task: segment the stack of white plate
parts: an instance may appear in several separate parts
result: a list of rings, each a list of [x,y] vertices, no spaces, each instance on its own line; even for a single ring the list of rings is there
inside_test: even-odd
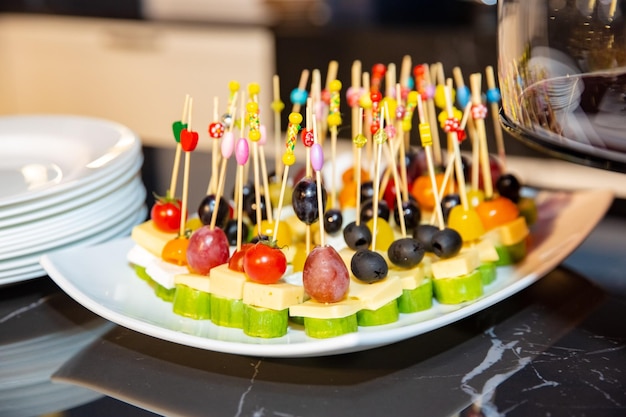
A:
[[[139,173],[143,160],[140,140],[134,132],[119,124],[99,119],[73,116],[30,115],[0,117],[0,286],[46,275],[38,260],[43,254],[66,247],[99,243],[129,234],[132,228],[146,217],[145,190]]]

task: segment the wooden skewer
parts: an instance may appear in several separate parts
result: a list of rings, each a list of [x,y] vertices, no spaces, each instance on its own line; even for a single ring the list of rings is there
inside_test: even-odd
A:
[[[401,232],[402,237],[406,237],[406,227],[405,220],[403,212],[403,202],[400,187],[400,181],[397,167],[395,157],[395,153],[393,149],[392,143],[389,139],[387,141],[389,152],[388,151],[390,166],[391,164],[391,171],[393,175],[395,191],[396,191],[396,203],[399,215],[399,219]],[[389,111],[387,105],[385,105],[384,108],[386,120],[389,120]]]
[[[478,139],[480,143],[480,163],[482,171],[483,181],[483,185],[485,192],[485,199],[491,199],[493,196],[493,188],[487,143],[485,126],[483,118],[477,118],[475,121]],[[470,76],[470,85],[472,101],[472,105],[477,106],[482,105],[481,96],[481,83],[482,77],[480,73],[475,73]]]
[[[357,226],[360,225],[360,218],[361,194],[361,187],[362,183],[361,172],[361,166],[362,146],[355,146],[356,150],[355,172],[356,178],[356,216],[355,223]],[[363,108],[359,108],[359,117],[358,124],[357,135],[362,135],[363,123]]]
[[[275,165],[275,170],[276,178],[281,178],[282,174],[283,166],[280,156],[281,138],[281,114],[284,104],[280,98],[280,81],[278,75],[273,75],[273,99],[272,106],[274,117],[274,125]]]
[[[503,170],[504,172],[506,169],[506,154],[503,136],[502,127],[499,120],[499,104],[495,101],[491,101],[490,105],[491,109],[490,110],[492,117],[497,153]],[[495,80],[494,70],[492,66],[486,66],[486,80],[488,89],[495,91],[497,88]]]
[[[182,148],[180,142],[178,141],[176,146],[174,162],[171,177],[169,190],[171,197],[175,197],[177,184],[178,174],[180,167],[180,163]],[[186,94],[181,119],[181,123],[184,125],[187,118],[187,115],[190,98],[189,94]]]
[[[186,213],[188,204],[188,195],[189,173],[190,158],[191,152],[186,151],[185,156],[183,178],[183,186],[181,208],[181,213]],[[187,130],[191,132],[191,120],[193,99],[191,97],[189,100],[189,104],[187,120]],[[185,222],[181,220],[179,232],[180,236],[184,236],[185,230]]]
[[[427,165],[435,202],[435,211],[432,215],[436,215],[438,222],[438,226],[440,230],[445,229],[445,224],[442,209],[440,202],[440,197],[441,193],[437,190],[436,178],[432,152],[432,144],[424,144],[424,147],[427,159]],[[425,113],[421,96],[418,96],[417,108],[418,110],[418,115],[420,122],[420,137],[422,137],[422,143],[426,140],[432,139],[431,132]],[[430,220],[430,224],[434,224],[434,218]],[[431,137],[423,137],[425,135],[429,136]]]
[[[305,90],[308,81],[309,75],[309,70],[305,69],[301,72],[301,75],[299,80],[298,89],[301,90]],[[292,106],[292,112],[300,112],[301,110],[301,104],[295,102]]]

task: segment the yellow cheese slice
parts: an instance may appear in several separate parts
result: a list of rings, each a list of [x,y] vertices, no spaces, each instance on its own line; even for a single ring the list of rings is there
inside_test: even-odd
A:
[[[349,272],[350,270],[351,260],[356,251],[346,246],[338,251],[338,253],[346,266],[347,266]]]
[[[399,297],[402,293],[402,283],[398,276],[388,276],[385,279],[371,284],[361,282],[355,278],[351,278],[348,296],[350,298],[359,300],[363,308],[371,310],[376,310],[389,302]]]
[[[412,290],[416,288],[421,285],[424,279],[424,267],[422,263],[421,263],[414,267],[406,269],[395,266],[390,266],[388,274],[388,278],[396,277],[400,280],[401,284],[403,290]]]
[[[440,278],[449,278],[456,277],[468,274],[472,272],[479,267],[481,263],[478,252],[477,250],[473,249],[464,251],[453,257],[445,259],[441,259],[432,263],[431,267],[433,276],[435,279]]]
[[[176,232],[164,232],[157,229],[151,219],[134,227],[131,232],[131,238],[135,243],[144,248],[157,257],[161,257],[161,255],[163,248],[167,242],[177,237],[178,233]]]
[[[295,285],[284,282],[280,282],[273,284],[263,284],[249,281],[244,283],[243,292],[243,303],[251,305],[276,310],[282,310],[290,307],[293,305],[302,303],[304,300],[304,290],[302,286]]]
[[[353,299],[348,299],[334,303],[321,303],[311,299],[303,303],[294,305],[289,308],[290,316],[315,318],[322,319],[326,319],[343,318],[356,313],[361,309],[361,301]]]
[[[497,229],[499,233],[499,237],[502,244],[506,246],[510,246],[518,243],[525,239],[529,235],[529,230],[524,216],[519,216],[518,218],[512,221],[501,226]]]
[[[211,293],[224,298],[239,300],[243,299],[243,291],[244,285],[248,280],[244,273],[231,270],[226,263],[212,268],[210,272],[211,288]]]
[[[196,274],[192,273],[188,273],[184,274],[179,274],[175,275],[174,280],[174,284],[181,284],[197,290],[209,293],[211,288],[210,282],[210,278],[205,275]]]
[[[479,257],[481,263],[490,262],[495,262],[499,260],[499,256],[495,247],[495,245],[492,239],[488,237],[484,237],[477,241],[473,242],[465,243],[461,251],[465,251],[474,249],[478,251]]]

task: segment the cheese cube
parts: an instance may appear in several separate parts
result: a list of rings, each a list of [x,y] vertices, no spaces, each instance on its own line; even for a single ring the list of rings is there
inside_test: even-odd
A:
[[[174,277],[179,274],[187,273],[188,271],[187,267],[167,262],[159,258],[155,258],[151,263],[146,266],[146,273],[156,282],[165,288],[170,289],[174,288]]]
[[[402,283],[398,276],[388,276],[384,279],[374,283],[364,283],[354,278],[351,279],[348,297],[359,300],[363,308],[371,310],[376,310],[389,302],[399,297],[402,293]]]
[[[490,262],[495,262],[499,260],[499,256],[492,238],[485,237],[476,242],[465,243],[461,251],[465,251],[474,249],[478,251],[479,257],[481,263]]]
[[[244,283],[243,292],[243,302],[250,305],[267,308],[275,310],[282,310],[296,304],[304,302],[304,290],[302,286],[295,285],[284,282],[280,282],[273,284],[263,284],[249,281]]]
[[[174,277],[174,284],[181,284],[197,290],[209,293],[210,292],[210,280],[209,276],[192,273],[187,273],[185,274],[179,274]]]
[[[160,256],[155,256],[153,253],[138,245],[134,245],[127,254],[127,260],[132,264],[140,266],[144,268],[156,259],[160,259]]]
[[[471,273],[480,266],[480,258],[477,250],[473,249],[462,252],[455,256],[450,258],[438,260],[431,265],[433,276],[435,279],[440,278],[449,278],[461,276]]]
[[[239,300],[243,299],[243,289],[244,285],[248,280],[244,273],[235,271],[229,268],[227,263],[212,268],[210,272],[211,286],[211,293],[224,298]]]
[[[333,303],[321,303],[311,299],[303,303],[294,305],[289,308],[290,315],[298,317],[307,317],[321,319],[326,319],[343,318],[356,313],[362,308],[360,300],[348,299]]]
[[[164,232],[157,229],[151,220],[149,220],[134,227],[131,232],[131,238],[135,243],[144,248],[157,257],[161,257],[163,248],[167,242],[177,237],[179,233],[175,232]]]
[[[421,263],[416,266],[412,268],[405,269],[394,266],[390,266],[388,274],[388,277],[396,277],[400,280],[401,284],[403,290],[412,290],[416,288],[421,285],[424,279],[424,271],[423,266]]]
[[[516,244],[520,242],[528,236],[529,230],[524,216],[520,216],[514,220],[499,227],[498,230],[501,243],[506,246],[510,246]]]

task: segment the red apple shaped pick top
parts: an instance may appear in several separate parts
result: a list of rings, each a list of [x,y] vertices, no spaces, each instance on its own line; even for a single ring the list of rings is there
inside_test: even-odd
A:
[[[229,245],[227,236],[222,229],[218,228],[211,229],[210,226],[203,226],[195,231],[190,237],[186,255],[189,269],[193,272],[198,274],[207,275],[213,267],[226,263],[229,258]]]
[[[305,262],[303,269],[303,284],[305,292],[312,298],[318,302],[331,303],[340,301],[345,298],[349,288],[350,278],[349,272],[345,264],[340,256],[332,246],[326,245],[315,247],[309,254]]]
[[[199,136],[197,132],[189,130],[182,128],[180,135],[180,142],[181,146],[184,151],[189,152],[193,151],[197,147]]]

